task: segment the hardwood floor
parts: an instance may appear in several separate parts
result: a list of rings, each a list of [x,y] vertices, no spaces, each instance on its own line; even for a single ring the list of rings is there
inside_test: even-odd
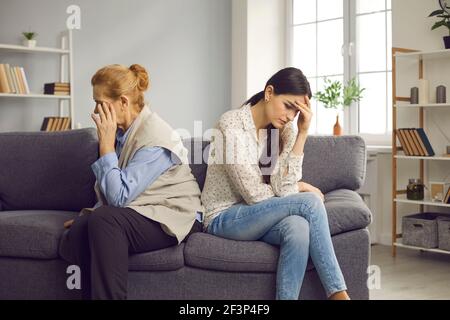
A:
[[[381,275],[380,280],[380,289],[372,289],[370,292],[370,299],[375,300],[383,299],[388,300],[396,299],[409,300],[450,299],[450,255],[436,253],[416,251],[402,248],[397,248],[397,257],[393,258],[391,254],[391,246],[372,245],[371,265],[378,265]]]

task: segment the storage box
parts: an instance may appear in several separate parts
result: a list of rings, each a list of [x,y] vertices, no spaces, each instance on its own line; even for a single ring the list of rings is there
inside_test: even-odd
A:
[[[421,213],[402,217],[402,240],[403,244],[408,245],[426,248],[434,248],[438,247],[438,233],[437,220],[438,214],[434,213]]]
[[[450,251],[450,217],[448,216],[441,216],[443,217],[438,217],[437,221],[438,225],[438,247],[443,250]]]

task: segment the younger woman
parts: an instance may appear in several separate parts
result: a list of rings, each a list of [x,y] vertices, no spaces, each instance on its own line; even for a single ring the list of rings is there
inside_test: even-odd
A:
[[[211,142],[209,162],[202,200],[206,210],[204,226],[207,232],[225,238],[237,240],[261,240],[271,244],[281,246],[277,270],[276,299],[298,299],[308,260],[310,254],[328,297],[334,299],[348,299],[347,289],[332,245],[323,195],[319,189],[300,181],[302,177],[303,152],[312,116],[309,101],[311,94],[309,83],[301,71],[294,68],[287,68],[278,72],[269,79],[264,90],[250,98],[242,108],[229,111],[223,115],[218,122],[216,134]]]

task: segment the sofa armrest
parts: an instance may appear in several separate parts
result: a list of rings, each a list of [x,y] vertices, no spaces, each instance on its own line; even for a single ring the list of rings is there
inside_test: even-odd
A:
[[[364,140],[358,136],[342,136],[338,137],[330,136],[309,136],[305,144],[302,181],[309,183],[320,189],[324,193],[338,189],[344,189],[357,190],[363,185],[366,171],[366,148]]]

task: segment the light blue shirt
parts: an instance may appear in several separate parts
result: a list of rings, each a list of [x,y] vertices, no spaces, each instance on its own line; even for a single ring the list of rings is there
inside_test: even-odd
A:
[[[118,159],[129,134],[134,123],[124,132],[119,128],[116,135],[116,145],[115,152],[108,153],[99,158],[91,167],[96,177],[100,189],[104,195],[109,205],[117,207],[125,207],[144,191],[164,173],[173,166],[180,164],[179,159],[168,150],[161,147],[149,147],[138,150],[123,170],[118,167]],[[201,213],[197,213],[197,220],[201,222],[202,218]],[[93,208],[101,206],[100,200]]]

